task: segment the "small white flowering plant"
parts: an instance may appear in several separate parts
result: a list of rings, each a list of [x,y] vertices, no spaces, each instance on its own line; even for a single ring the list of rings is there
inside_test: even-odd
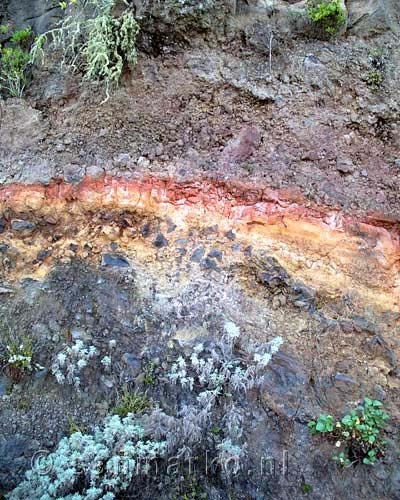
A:
[[[207,388],[208,390],[234,392],[246,391],[261,386],[264,379],[264,372],[272,357],[279,349],[283,342],[282,337],[276,337],[269,343],[253,343],[245,346],[245,358],[234,352],[234,347],[240,336],[240,330],[231,320],[224,323],[224,333],[219,341],[206,350],[202,343],[195,346],[191,355],[186,358],[180,355],[172,365],[168,377],[174,384],[179,383],[182,387],[193,390],[194,386]]]
[[[26,336],[22,336],[13,340],[8,340],[4,346],[4,353],[2,357],[2,360],[10,377],[17,381],[21,379],[26,373],[43,369],[41,365],[33,361],[33,351],[32,342],[30,338]]]
[[[241,338],[240,328],[228,320],[223,326],[223,334],[220,340],[195,344],[190,353],[178,356],[175,362],[163,364],[164,376],[159,379],[164,383],[163,392],[168,399],[168,405],[158,405],[147,399],[146,393],[133,392],[126,386],[113,411],[114,415],[106,418],[104,425],[91,434],[76,432],[69,437],[62,439],[55,451],[40,463],[41,471],[34,468],[26,473],[26,479],[9,496],[9,500],[20,500],[61,498],[75,500],[109,500],[120,498],[120,494],[139,487],[140,475],[150,473],[152,460],[167,465],[166,458],[187,459],[207,450],[216,452],[215,470],[220,472],[222,479],[228,482],[242,471],[242,465],[247,458],[246,431],[246,416],[243,406],[243,397],[249,389],[261,387],[266,367],[283,342],[279,336],[267,343],[250,343]],[[58,354],[52,368],[60,383],[78,384],[79,374],[90,358],[100,356],[95,348],[86,346],[80,340]],[[110,355],[98,359],[98,365],[108,368]],[[175,403],[171,404],[176,385],[182,386]]]
[[[59,384],[69,384],[79,387],[81,382],[80,375],[81,371],[87,366],[90,360],[98,356],[98,352],[95,346],[86,346],[82,340],[76,340],[72,346],[68,346],[62,351],[57,354],[52,364],[51,370],[56,379]]]

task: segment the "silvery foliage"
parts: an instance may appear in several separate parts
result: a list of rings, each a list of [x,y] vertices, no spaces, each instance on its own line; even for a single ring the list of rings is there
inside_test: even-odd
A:
[[[127,8],[117,17],[113,16],[117,0],[70,0],[64,2],[66,10],[65,15],[58,26],[38,36],[31,49],[31,62],[40,61],[44,64],[45,56],[44,46],[48,43],[48,50],[62,50],[62,66],[66,65],[74,71],[84,69],[84,80],[96,83],[102,82],[105,87],[107,98],[112,87],[118,84],[126,65],[133,67],[137,61],[136,40],[139,30],[139,26],[126,2]]]
[[[156,407],[148,414],[142,415],[140,424],[131,413],[125,419],[118,416],[107,417],[103,429],[97,429],[93,436],[76,433],[61,441],[56,451],[40,462],[40,470],[33,469],[27,473],[26,479],[7,497],[11,500],[50,500],[56,498],[60,500],[113,500],[119,492],[125,491],[139,473],[149,473],[149,461],[164,457],[189,458],[203,444],[208,429],[218,421],[222,428],[224,436],[216,446],[217,457],[223,477],[227,480],[239,472],[241,460],[246,456],[246,447],[242,444],[244,416],[232,397],[260,385],[263,379],[263,371],[283,342],[279,336],[269,343],[248,345],[241,356],[233,350],[240,335],[240,329],[231,322],[225,322],[223,339],[207,348],[197,343],[190,356],[178,358],[167,375],[168,379],[191,392],[192,402],[181,405],[174,416],[166,413],[162,408]],[[93,350],[85,348],[79,340],[75,345],[69,348],[61,358],[64,369],[70,356],[77,358],[79,352],[96,355]],[[78,484],[83,486],[80,493],[74,493]],[[217,415],[222,408],[222,417]],[[57,366],[61,360],[58,354]]]
[[[218,461],[221,465],[223,475],[228,478],[232,474],[234,475],[238,473],[240,469],[240,463],[245,454],[245,449],[239,445],[233,443],[230,437],[223,439],[221,443],[217,445],[218,457]]]
[[[153,435],[158,439],[162,438],[166,440],[168,449],[177,451],[178,456],[190,454],[191,447],[200,444],[206,429],[211,424],[216,403],[226,396],[237,395],[262,385],[266,367],[283,342],[282,337],[277,337],[267,344],[254,343],[247,345],[244,353],[240,356],[235,352],[234,347],[240,336],[240,330],[234,323],[227,321],[224,325],[224,333],[220,341],[206,349],[202,344],[195,345],[191,354],[185,357],[179,356],[172,365],[167,377],[171,382],[191,391],[197,389],[195,403],[182,405],[176,417],[169,416],[161,409],[155,410],[149,417],[147,424]],[[225,438],[217,447],[219,460],[225,464],[230,461],[234,461],[235,465],[232,470],[222,467],[225,476],[230,472],[236,473],[238,460],[244,456],[245,448],[233,443],[239,441],[243,433],[243,416],[239,407],[230,400],[224,407],[224,415],[221,422]]]
[[[51,370],[56,379],[59,384],[70,384],[79,387],[81,381],[79,376],[81,371],[88,365],[89,360],[98,356],[97,349],[93,346],[85,346],[82,340],[77,340],[74,345],[68,346],[62,351],[58,353],[52,364]]]
[[[246,346],[244,355],[240,356],[234,354],[234,345],[240,335],[240,329],[232,322],[226,322],[224,326],[224,334],[219,342],[206,352],[202,344],[196,344],[190,357],[185,358],[181,356],[172,365],[168,378],[175,384],[179,383],[182,387],[192,390],[195,385],[211,390],[234,392],[243,392],[261,386],[264,380],[264,372],[272,357],[279,349],[283,342],[281,337],[274,338],[271,342],[262,344],[250,344]]]
[[[112,500],[117,498],[117,494],[126,490],[136,476],[149,473],[152,461],[164,456],[166,451],[166,442],[149,439],[140,423],[135,419],[134,415],[130,414],[126,417],[122,418],[116,415],[106,418],[103,428],[97,428],[93,435],[85,434],[78,432],[62,439],[55,451],[40,461],[40,466],[31,470],[26,473],[26,479],[7,496],[8,500],[49,500],[53,499],[64,500]],[[74,493],[79,485],[80,493]]]

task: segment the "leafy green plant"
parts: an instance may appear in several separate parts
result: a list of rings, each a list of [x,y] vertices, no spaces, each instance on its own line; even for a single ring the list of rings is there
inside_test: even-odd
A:
[[[312,492],[313,490],[312,486],[311,485],[307,483],[303,483],[301,486],[301,490],[303,494],[308,494]]]
[[[20,48],[18,47],[5,47],[0,50],[1,59],[0,62],[0,88],[8,92],[13,97],[22,97],[27,81],[26,69],[29,63],[29,54]]]
[[[113,413],[119,415],[120,417],[124,417],[131,413],[135,414],[140,413],[147,410],[151,407],[151,403],[148,399],[146,394],[141,394],[137,392],[130,392],[127,386],[124,386],[122,395],[120,396],[118,404],[113,410]]]
[[[12,97],[22,97],[23,93],[28,82],[28,68],[30,64],[30,60],[29,47],[33,37],[31,26],[23,29],[16,31],[12,34],[10,40],[12,45],[0,48],[0,91],[6,92]],[[10,24],[0,26],[0,32],[4,34],[8,33],[10,29]]]
[[[361,462],[367,465],[372,465],[380,458],[384,456],[384,448],[385,442],[382,438],[381,434],[384,429],[389,416],[382,408],[382,403],[377,400],[372,400],[366,397],[362,406],[359,406],[349,414],[344,416],[341,420],[334,422],[332,415],[321,414],[316,421],[311,421],[307,424],[312,434],[316,434],[320,433],[335,440],[335,446],[339,448],[343,445],[346,449],[331,458],[343,466],[349,466],[355,463]]]
[[[20,30],[15,31],[11,37],[11,42],[18,44],[22,46],[27,46],[32,37],[32,29],[29,25],[28,27]]]
[[[75,433],[79,433],[84,434],[88,433],[88,429],[83,425],[78,425],[75,420],[74,418],[69,416],[68,419],[68,426],[67,431],[69,436]]]
[[[369,87],[373,90],[378,90],[381,86],[384,80],[384,74],[386,63],[385,51],[381,48],[375,48],[370,51],[368,58],[372,68],[367,74],[365,79]]]
[[[332,35],[338,32],[344,25],[346,21],[346,11],[342,4],[341,0],[307,0],[306,5],[307,12],[309,19],[310,19],[327,34]]]
[[[108,98],[111,89],[119,83],[123,72],[126,67],[132,67],[137,63],[136,40],[140,27],[129,9],[124,10],[119,16],[113,15],[117,0],[70,0],[70,3],[62,2],[61,7],[65,9],[66,13],[59,27],[51,30],[39,36],[32,47],[31,54],[31,61],[44,61],[44,47],[47,42],[49,50],[59,49],[63,52],[62,64],[67,66],[73,71],[84,71],[83,79],[96,84],[103,84]]]
[[[11,28],[9,23],[5,23],[5,24],[0,25],[0,34],[7,34],[10,30]]]

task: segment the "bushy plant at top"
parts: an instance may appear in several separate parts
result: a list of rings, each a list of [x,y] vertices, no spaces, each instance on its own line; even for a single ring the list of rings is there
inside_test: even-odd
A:
[[[345,450],[340,452],[332,457],[336,461],[343,466],[349,466],[355,463],[361,462],[367,465],[373,465],[380,458],[384,456],[384,448],[385,442],[382,437],[382,432],[384,429],[389,416],[382,408],[382,402],[365,398],[363,405],[359,406],[349,414],[345,416],[339,421],[335,422],[332,415],[321,414],[317,420],[308,422],[308,427],[313,434],[321,434],[335,441],[335,446],[338,448],[344,447]]]
[[[32,30],[30,26],[26,28],[16,31],[10,36],[10,45],[2,47],[0,47],[0,91],[14,97],[22,97],[26,86],[28,82],[28,69],[30,62],[29,48],[32,38]],[[10,29],[10,25],[2,25],[5,34]]]
[[[307,0],[306,6],[308,17],[320,28],[327,34],[332,35],[338,32],[344,25],[346,21],[346,11],[342,4],[341,0]]]
[[[31,53],[33,61],[44,61],[45,49],[59,49],[63,52],[62,63],[74,71],[83,71],[85,80],[95,83],[103,83],[108,97],[111,88],[119,83],[124,69],[135,65],[137,61],[136,40],[139,30],[139,26],[130,10],[126,9],[119,15],[114,15],[117,0],[70,0],[70,3],[62,2],[62,6],[65,10],[65,16],[59,26],[39,36],[32,48]]]

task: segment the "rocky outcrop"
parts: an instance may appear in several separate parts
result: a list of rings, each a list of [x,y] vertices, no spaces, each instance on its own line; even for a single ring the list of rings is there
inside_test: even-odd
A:
[[[400,28],[400,14],[398,0],[351,0],[347,2],[349,17],[349,29],[350,33],[362,36],[378,34],[389,29],[398,33]]]
[[[144,49],[158,52],[161,46],[173,41],[189,41],[189,32],[205,32],[209,30],[222,34],[224,21],[230,16],[264,17],[266,25],[273,22],[286,31],[299,32],[307,27],[307,18],[305,10],[305,0],[206,0],[200,4],[191,0],[183,0],[179,5],[172,2],[146,2],[135,0],[132,6],[142,26],[142,44]],[[342,0],[349,13],[348,29],[352,33],[361,36],[375,34],[386,30],[399,31],[400,16],[396,0]],[[36,33],[43,33],[57,22],[63,16],[58,1],[35,0],[31,1],[5,0],[0,7],[0,22],[11,21],[12,25],[17,29],[31,25]]]
[[[58,21],[62,14],[58,1],[54,0],[49,1],[45,0],[4,0],[0,6],[0,22],[10,21],[15,29],[21,29],[31,25],[35,33],[43,33]]]

